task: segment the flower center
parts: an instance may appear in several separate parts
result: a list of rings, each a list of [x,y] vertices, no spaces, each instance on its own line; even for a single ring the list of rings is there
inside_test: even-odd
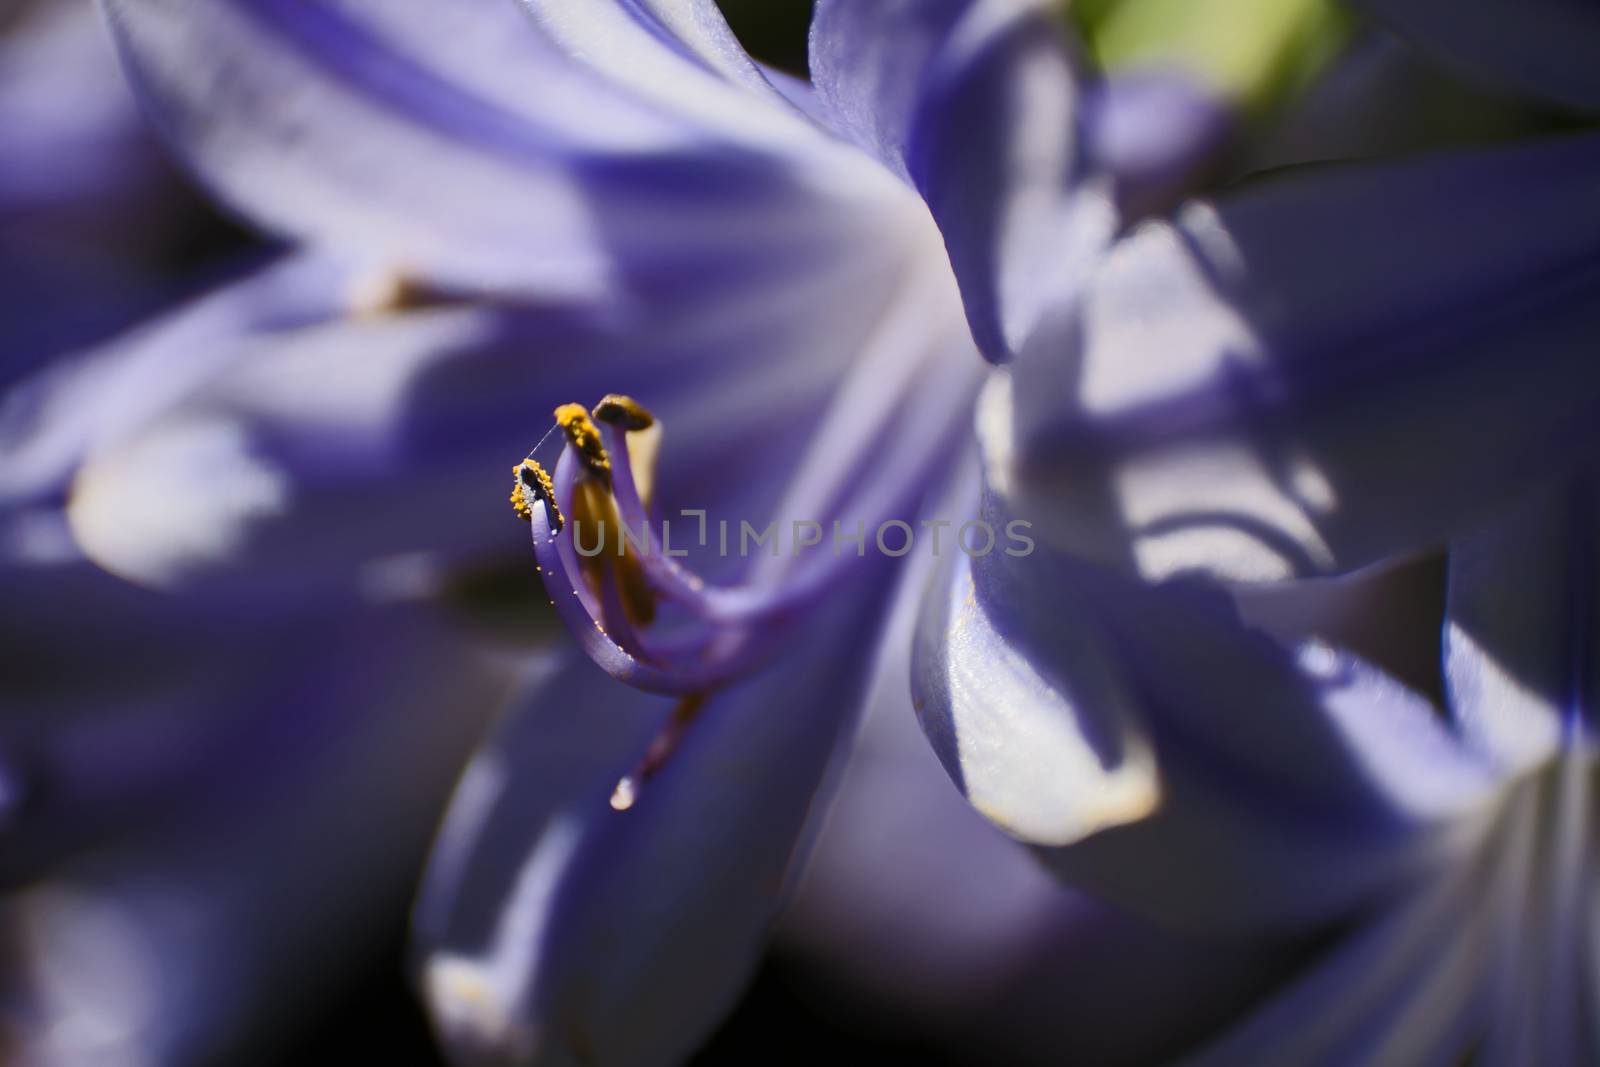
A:
[[[926,486],[946,465],[962,433],[979,362],[972,359],[972,376],[927,373],[944,355],[937,346],[926,346],[849,376],[818,431],[824,445],[803,460],[780,513],[805,517],[756,529],[744,521],[731,535],[725,519],[718,536],[724,553],[736,546],[751,557],[741,579],[730,584],[711,583],[684,564],[683,534],[650,513],[650,492],[661,427],[648,410],[628,396],[608,395],[591,410],[565,403],[554,413],[564,444],[551,473],[531,454],[514,468],[513,507],[531,525],[538,571],[562,620],[594,661],[622,682],[648,691],[683,696],[702,694],[749,673],[775,651],[812,603],[875,559],[900,557],[900,539],[889,553],[871,552],[887,524],[909,529]],[[661,605],[672,604],[678,625],[654,626]]]
[[[655,461],[664,431],[659,419],[630,396],[608,395],[591,408],[566,403],[554,411],[555,426],[515,468],[512,506],[530,525],[538,573],[559,616],[587,656],[614,678],[638,689],[681,698],[669,722],[636,768],[617,783],[611,806],[630,809],[647,781],[669,758],[713,692],[750,674],[779,652],[830,593],[904,557],[926,491],[948,472],[969,437],[972,402],[986,367],[974,348],[946,261],[931,256],[914,260],[822,408],[803,416],[812,429],[766,525],[712,523],[698,510],[698,545],[742,560],[729,579],[712,581],[689,566],[684,525],[652,512]]]

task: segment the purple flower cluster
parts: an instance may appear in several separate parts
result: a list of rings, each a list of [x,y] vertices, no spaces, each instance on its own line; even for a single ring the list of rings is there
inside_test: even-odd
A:
[[[101,0],[126,76],[63,77],[54,56],[107,45],[102,20],[83,5],[34,3],[0,32],[0,114],[19,116],[0,178],[0,260],[23,273],[0,294],[0,542],[6,670],[0,689],[0,1043],[29,1064],[212,1063],[307,1012],[413,894],[411,975],[442,1045],[458,1063],[657,1065],[687,1061],[735,1006],[772,937],[854,997],[974,1062],[1583,1066],[1600,1046],[1600,865],[1595,859],[1600,421],[1600,11],[1578,0],[1363,0],[1345,52],[1267,118],[1174,69],[1100,70],[1055,0],[817,0],[806,83],[753,60],[709,0]],[[187,277],[171,269],[173,233],[194,204],[144,132],[132,100],[210,197],[269,241]],[[933,551],[928,526],[1026,533],[1027,551]],[[728,529],[775,531],[771,550],[728,552]],[[663,520],[693,506],[703,536],[683,546]],[[839,530],[899,547],[837,552]]]

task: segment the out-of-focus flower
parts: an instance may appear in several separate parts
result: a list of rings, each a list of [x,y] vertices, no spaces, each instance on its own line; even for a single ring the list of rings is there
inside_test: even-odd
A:
[[[1381,722],[1366,756],[1393,760],[1391,774],[1421,779],[1453,764],[1482,780],[1450,807],[1448,825],[1415,837],[1407,876],[1384,879],[1384,893],[1335,944],[1194,1062],[1219,1066],[1245,1062],[1288,1062],[1312,1064],[1450,1062],[1473,1056],[1486,1063],[1576,1065],[1591,1062],[1597,1025],[1594,890],[1596,644],[1592,621],[1597,601],[1594,485],[1586,477],[1573,485],[1549,487],[1451,546],[1444,672],[1447,695],[1443,722],[1426,722],[1435,751],[1409,744],[1398,721]],[[1346,862],[1352,870],[1369,859],[1365,845],[1354,841]]]
[[[273,484],[240,466],[214,468],[209,508],[152,491],[97,506],[81,461],[102,441],[155,417],[236,351],[240,333],[285,329],[330,303],[346,307],[338,278],[320,261],[280,269],[182,314],[178,325],[124,335],[85,356],[62,354],[116,335],[216,270],[202,258],[218,223],[165,158],[124,80],[102,14],[93,3],[56,0],[8,7],[0,40],[0,117],[8,142],[0,167],[0,582],[0,640],[6,664],[0,683],[0,1040],[5,1061],[37,1067],[257,1061],[270,1055],[337,987],[401,918],[443,797],[509,678],[452,628],[405,605],[243,603],[226,595],[176,597],[121,582],[83,555],[86,500],[110,538],[136,536],[152,523],[213,547],[221,529],[209,514],[271,499]],[[220,420],[169,425],[167,457],[182,466],[225,450],[236,437]]]
[[[237,464],[216,467],[211,510],[159,492],[100,505],[83,462],[99,439],[149,418],[209,371],[206,346],[247,327],[289,329],[283,298],[299,285],[327,281],[319,263],[275,271],[191,310],[176,327],[157,325],[90,355],[47,365],[7,392],[0,420],[0,579],[7,593],[0,628],[8,665],[0,690],[0,1039],[16,1062],[33,1066],[254,1061],[294,1035],[285,1024],[315,1010],[402,909],[444,795],[509,679],[454,629],[408,605],[178,595],[137,587],[108,573],[82,554],[94,520],[109,538],[138,536],[153,523],[202,543],[219,536],[214,511],[270,499],[272,484]],[[175,463],[199,463],[238,444],[235,430],[215,420],[169,425]]]
[[[25,666],[5,679],[0,737],[5,793],[0,912],[0,1035],[10,1061],[31,1067],[267,1061],[351,977],[401,915],[442,799],[506,680],[439,622],[387,609],[263,621],[143,593],[81,564],[7,570],[8,603],[5,648]],[[99,610],[86,620],[81,598],[91,597]]]
[[[1591,346],[1600,282],[1600,140],[1585,132],[1416,160],[1309,169],[1265,180],[1138,229],[1111,250],[1073,302],[1031,336],[979,405],[988,513],[1035,520],[1042,550],[1025,559],[958,560],[931,595],[915,672],[924,725],[951,775],[979,809],[1026,842],[1062,877],[1167,921],[1211,931],[1314,930],[1355,923],[1301,979],[1199,1058],[1199,1063],[1256,1063],[1585,1062],[1593,1047],[1591,921],[1582,826],[1592,778],[1590,576],[1587,477],[1600,389]],[[1443,707],[1348,649],[1277,627],[1284,603],[1334,595],[1447,542],[1451,572]],[[1516,17],[1490,70],[1520,80],[1537,45],[1571,53],[1559,3]],[[1462,40],[1445,12],[1428,46],[1471,54],[1489,39]],[[1561,98],[1577,68],[1556,60],[1543,87]],[[1424,5],[1370,5],[1406,23]]]

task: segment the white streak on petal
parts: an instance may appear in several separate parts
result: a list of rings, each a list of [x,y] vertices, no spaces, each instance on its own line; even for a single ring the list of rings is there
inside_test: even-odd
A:
[[[1548,699],[1523,684],[1512,675],[1457,622],[1451,621],[1446,628],[1447,668],[1457,714],[1462,718],[1461,730],[1484,750],[1493,753],[1511,770],[1528,770],[1550,757],[1560,747],[1560,718],[1550,713]]]
[[[173,582],[190,566],[226,561],[243,542],[248,524],[284,511],[290,498],[285,476],[252,452],[244,430],[229,419],[194,419],[163,425],[90,459],[77,473],[67,514],[74,535],[86,554],[108,570],[131,581],[158,586]]]
[[[467,1045],[516,1050],[518,1055],[532,1055],[537,1039],[519,1020],[529,1014],[524,1007],[539,991],[530,986],[530,978],[540,972],[534,963],[549,936],[548,921],[560,911],[551,903],[584,833],[579,821],[563,817],[553,821],[532,849],[503,911],[487,952],[478,959],[440,952],[428,960],[425,969],[425,993],[437,1024],[451,1037]]]
[[[1138,820],[1152,814],[1161,799],[1153,754],[1145,743],[1129,730],[1119,738],[1120,761],[1107,768],[1081,731],[1069,698],[1034,668],[1026,656],[1010,645],[979,633],[989,625],[972,591],[971,577],[965,577],[953,591],[969,590],[951,604],[946,668],[952,706],[972,712],[960,718],[955,739],[967,796],[975,808],[1011,835],[1036,843],[1065,844],[1100,830]],[[1040,709],[1062,709],[1055,716]]]

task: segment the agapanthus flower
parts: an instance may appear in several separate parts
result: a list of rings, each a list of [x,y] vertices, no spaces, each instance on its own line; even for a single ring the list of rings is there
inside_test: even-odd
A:
[[[1397,1063],[1440,1062],[1578,1064],[1592,1062],[1596,1030],[1593,832],[1595,763],[1593,716],[1596,652],[1591,620],[1594,603],[1594,485],[1587,478],[1533,492],[1518,508],[1451,544],[1444,650],[1444,721],[1424,720],[1420,739],[1407,738],[1397,722],[1386,722],[1391,776],[1439,779],[1446,768],[1456,781],[1434,786],[1443,803],[1411,834],[1409,863],[1381,873],[1351,925],[1317,959],[1193,1062]],[[1352,841],[1348,861],[1354,867],[1370,856],[1366,842]],[[1391,682],[1395,699],[1418,701]],[[1331,655],[1313,669],[1335,667]]]
[[[114,7],[136,75],[203,171],[231,197],[305,235],[358,248],[433,295],[433,305],[402,317],[413,340],[422,321],[527,325],[546,334],[510,335],[497,372],[476,378],[521,425],[558,401],[626,387],[665,427],[660,484],[671,484],[675,464],[711,484],[748,464],[745,498],[702,497],[726,516],[778,514],[872,530],[887,518],[915,521],[924,490],[952,467],[981,368],[939,237],[919,199],[888,170],[809,121],[740,56],[726,56],[747,88],[737,88],[667,49],[620,8],[550,14],[545,33],[608,34],[610,75],[635,77],[661,66],[665,112],[558,56],[538,26],[510,7],[428,15],[470,28],[473,49],[417,14],[376,23],[341,10],[219,5],[183,22],[145,5]],[[560,773],[539,764],[508,780],[497,745],[466,782],[418,915],[424,943],[440,943],[422,971],[446,1032],[470,1045],[600,1040],[669,1056],[696,1040],[736,992],[774,913],[813,798],[850,725],[893,565],[876,552],[859,565],[781,571],[699,607],[710,630],[695,639],[735,651],[706,669],[652,670],[693,707],[692,722],[639,789],[625,823],[597,824],[670,727],[673,704],[606,696],[581,665],[535,691],[537,740],[516,745],[517,763],[570,749]],[[156,582],[259,583],[312,582],[320,598],[360,576],[360,558],[493,547],[473,526],[474,506],[443,503],[476,484],[459,476],[475,429],[508,455],[510,436],[487,402],[462,403],[457,432],[375,418],[370,448],[339,440],[340,470],[305,432],[310,397],[327,382],[287,366],[312,362],[299,335],[277,371],[270,355],[211,378],[148,427],[134,426],[89,457],[71,513],[80,543],[116,572]],[[181,481],[151,492],[163,440],[193,407],[198,422],[244,419],[247,430],[200,463],[195,443],[182,450],[198,468],[286,488],[218,507],[214,480],[194,487],[209,508],[203,542],[155,528],[135,538],[94,517],[127,514],[143,499],[185,500]],[[528,969],[541,918],[517,918],[553,876],[568,880],[576,910],[554,926],[569,946],[536,954],[530,965],[548,973],[574,966],[608,973],[616,1001],[595,1010],[631,1014],[630,1028],[596,1027],[594,1039],[528,1025],[531,1005],[563,992]],[[1025,11],[1018,45],[1034,52],[1069,113],[1078,90],[1053,14]],[[563,389],[544,362],[512,360],[516,341],[540,341],[569,367],[590,351],[620,351],[610,378],[592,357]],[[336,544],[311,543],[319,498],[346,515]],[[414,351],[468,382],[470,361],[429,338]],[[406,139],[453,152],[390,162],[373,150]],[[421,60],[443,69],[470,88],[398,74]],[[607,317],[586,337],[588,287],[602,284]],[[319,142],[313,122],[359,106],[362,115]],[[522,66],[493,67],[481,44],[492,33]],[[587,93],[581,124],[555,105],[575,84]],[[1041,182],[1065,181],[1083,162],[1072,148]],[[653,979],[682,954],[687,980],[665,989]],[[1108,225],[1115,183],[1108,173],[1094,215]],[[365,78],[385,91],[381,108],[349,89]],[[455,197],[439,199],[420,165],[434,165]],[[647,907],[619,905],[637,882],[651,885]],[[271,135],[288,123],[302,152],[286,153]],[[364,522],[351,506],[355,491],[381,503]],[[223,121],[232,106],[262,108],[251,123]],[[271,93],[295,71],[294,108]],[[273,407],[274,379],[304,398]],[[236,56],[217,46],[232,33],[251,46]],[[218,575],[216,568],[243,553],[253,566]],[[476,795],[507,790],[484,818]],[[371,222],[388,197],[408,210]],[[486,349],[488,332],[465,335],[461,348]],[[786,502],[780,498],[783,466],[797,467]],[[467,306],[473,294],[500,297],[498,308]],[[431,394],[419,409],[436,418],[447,409]],[[631,915],[637,936],[617,936],[614,923]],[[630,302],[642,307],[639,330],[626,329]],[[191,39],[205,51],[161,57]],[[388,410],[410,398],[390,386]],[[808,441],[799,465],[781,462]],[[272,433],[276,417],[300,432]]]
[[[1036,333],[981,403],[987,510],[1033,517],[1044,547],[1030,558],[958,562],[932,596],[915,674],[929,737],[966,795],[1067,879],[1169,922],[1212,930],[1345,930],[1284,992],[1196,1058],[1200,1063],[1581,1063],[1594,1049],[1591,871],[1584,843],[1592,777],[1589,487],[1598,377],[1592,361],[1600,142],[1583,131],[1472,153],[1289,174],[1136,230],[1109,253],[1074,305]],[[1449,546],[1440,695],[1351,647],[1331,640],[1318,606],[1387,580],[1406,561]],[[1395,4],[1396,23],[1453,57],[1494,54],[1479,70],[1519,84],[1549,52],[1548,97],[1587,106],[1565,32],[1585,17],[1566,5],[1532,5],[1503,38],[1441,9]]]
[[[703,506],[710,520],[812,520],[827,535],[928,518],[1033,524],[1039,552],[947,553],[918,632],[920,717],[971,802],[1070,879],[1168,920],[1301,929],[1351,914],[1456,840],[1454,816],[1497,781],[1390,679],[1339,651],[1278,644],[1240,617],[1235,587],[1347,573],[1462,533],[1535,481],[1569,474],[1589,446],[1596,382],[1573,339],[1592,327],[1593,134],[1402,161],[1308,171],[1248,184],[1135,229],[1201,173],[1227,126],[1206,94],[1166,78],[1105,82],[1080,59],[1052,2],[822,0],[811,37],[814,94],[752,63],[708,0],[363,5],[350,2],[107,0],[130,71],[161,127],[226,203],[311,249],[208,299],[147,334],[33,380],[14,409],[15,493],[44,509],[73,480],[63,519],[76,547],[116,574],[200,598],[227,595],[280,612],[439,595],[469,567],[527,546],[582,651],[537,675],[460,784],[417,908],[418,978],[441,1032],[462,1060],[656,1062],[685,1057],[736,997],[792,879],[855,721],[877,637],[902,586],[889,552],[805,559],[785,551],[731,567],[704,544],[682,564],[648,548],[663,508]],[[584,563],[578,534],[608,517],[651,532],[624,562]],[[520,530],[504,508],[505,472],[559,404],[566,443],[517,466]],[[981,498],[960,472],[980,381],[983,452]]]

